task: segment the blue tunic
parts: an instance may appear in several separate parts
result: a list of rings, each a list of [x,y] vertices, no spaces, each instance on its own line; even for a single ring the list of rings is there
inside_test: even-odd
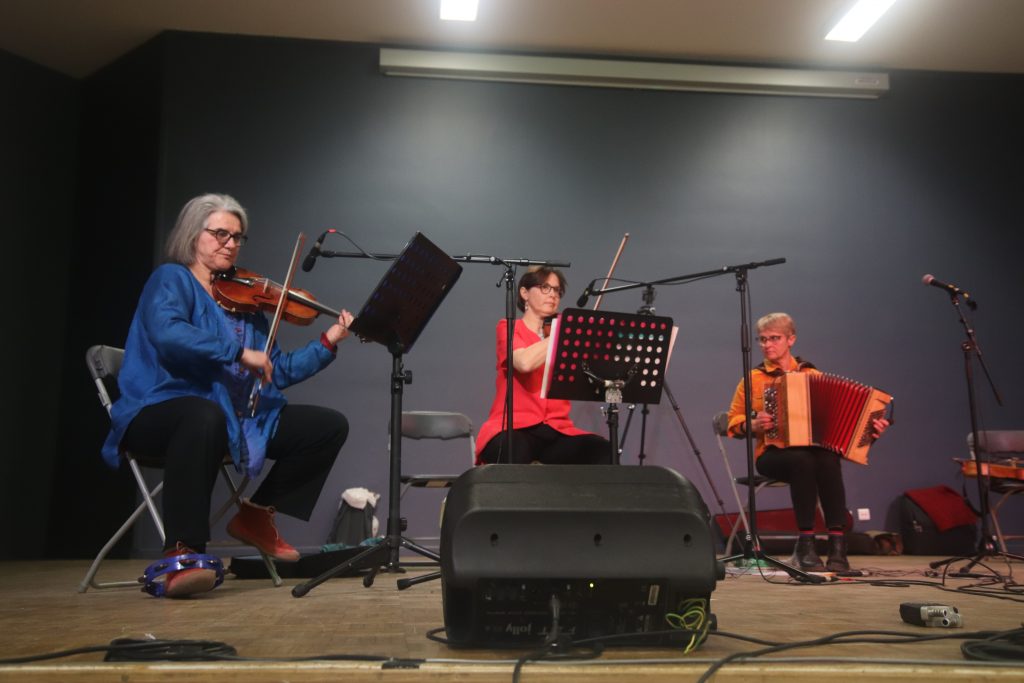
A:
[[[209,295],[186,267],[178,264],[165,264],[155,270],[144,287],[126,340],[124,362],[118,378],[120,396],[112,407],[112,427],[102,450],[103,459],[112,467],[119,467],[119,445],[129,425],[142,408],[174,398],[196,396],[217,402],[224,411],[227,421],[229,448],[236,467],[254,477],[262,468],[267,443],[275,432],[279,415],[286,402],[281,389],[304,380],[320,371],[334,359],[334,354],[317,339],[290,353],[283,353],[275,344],[271,352],[273,382],[262,389],[256,417],[241,419],[236,404],[240,396],[237,359],[246,339],[250,348],[264,349],[270,324],[262,314],[229,315]]]

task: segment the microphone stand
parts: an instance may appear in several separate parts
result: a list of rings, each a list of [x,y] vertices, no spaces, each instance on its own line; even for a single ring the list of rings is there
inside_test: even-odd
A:
[[[663,390],[669,401],[673,411],[686,437],[692,452],[697,461],[714,496],[723,516],[727,514],[724,506],[724,502],[716,487],[704,462],[700,451],[687,425],[680,408],[670,388],[666,374],[662,382]],[[638,464],[642,466],[646,458],[645,447],[645,440],[648,412],[648,406],[645,402],[641,407],[640,448],[638,455]],[[656,295],[653,285],[647,285],[642,296],[644,304],[637,312],[641,315],[652,315],[656,312],[653,305]],[[626,421],[619,449],[621,453],[628,432],[633,413],[631,409]]]
[[[741,330],[741,352],[743,368],[745,406],[752,406],[751,385],[751,338],[748,304],[749,300],[748,271],[760,267],[772,266],[785,263],[785,257],[725,267],[704,272],[652,281],[606,288],[594,295],[651,286],[657,284],[670,284],[683,283],[730,273],[735,273],[740,300]],[[723,564],[739,559],[759,561],[782,570],[795,579],[810,583],[824,583],[826,578],[805,572],[773,558],[763,552],[758,535],[755,488],[748,485],[748,505],[749,525],[746,531],[743,553],[721,558]],[[745,436],[747,459],[747,475],[752,483],[755,472],[752,423],[751,412],[747,409]]]
[[[741,351],[743,366],[745,418],[745,439],[748,482],[753,483],[755,474],[752,419],[751,356],[751,331],[749,308],[748,269],[755,267],[784,262],[784,258],[736,267],[734,271],[741,304]],[[788,573],[792,578],[812,583],[823,583],[826,578],[808,573],[766,555],[762,550],[757,532],[756,487],[748,484],[748,525],[745,538],[746,542],[742,552],[722,559],[722,564],[739,559],[756,562],[761,561]]]
[[[497,462],[510,461],[512,449],[513,413],[514,404],[513,393],[514,388],[513,345],[516,317],[515,266],[545,266],[553,268],[570,268],[572,263],[521,259],[504,259],[497,257],[476,257],[466,254],[465,259],[486,258],[489,263],[504,266],[504,272],[496,286],[500,287],[504,282],[506,295],[505,301],[506,343],[506,389],[502,454]],[[452,257],[459,261],[461,257]]]
[[[972,568],[987,558],[1002,558],[1008,561],[1013,560],[1024,561],[1024,556],[1003,552],[997,549],[996,540],[990,529],[990,508],[987,470],[983,468],[979,455],[982,446],[979,441],[979,433],[972,358],[977,358],[998,405],[1004,405],[1001,396],[986,365],[972,327],[961,309],[958,292],[950,292],[950,299],[965,333],[966,339],[961,345],[964,358],[964,369],[968,399],[972,444],[972,456],[975,462],[981,524],[978,551],[961,570],[947,574],[956,578],[984,578],[985,575],[970,573]],[[943,560],[931,562],[929,566],[934,569],[958,561],[961,557],[954,557]],[[973,308],[977,305],[972,301],[967,302]],[[999,574],[993,571],[997,577],[1002,578]]]

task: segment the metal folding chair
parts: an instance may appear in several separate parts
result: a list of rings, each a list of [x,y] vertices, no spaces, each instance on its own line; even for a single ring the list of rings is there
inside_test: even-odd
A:
[[[1000,498],[994,503],[990,502],[990,517],[1002,552],[1007,553],[1006,539],[1015,540],[1024,539],[1024,534],[1013,534],[1007,535],[1003,533],[997,516],[1000,509],[1009,499],[1018,494],[1024,493],[1024,439],[1024,430],[988,430],[978,432],[979,442],[978,452],[990,456],[987,460],[990,472],[988,487],[990,492],[1001,494]],[[967,433],[967,446],[971,453],[971,459],[974,460],[973,434]],[[999,476],[1005,474],[1013,476]]]
[[[411,488],[434,489],[447,489],[467,469],[472,468],[475,458],[475,439],[472,421],[465,415],[457,412],[435,411],[403,411],[401,415],[401,435],[403,439],[410,439],[418,441],[429,440],[449,441],[459,439],[466,439],[469,444],[464,467],[457,467],[457,471],[445,473],[405,474],[400,475],[401,488],[400,501]],[[423,537],[417,540],[426,544],[439,541],[439,537]],[[441,510],[443,514],[444,500],[441,500]],[[438,528],[441,523],[438,515]],[[403,447],[403,455],[407,454]]]
[[[148,512],[163,544],[166,540],[163,522],[155,501],[163,486],[162,480],[151,488],[143,476],[142,467],[159,469],[158,464],[141,461],[131,453],[124,451],[123,456],[132,472],[142,500],[133,512],[100,550],[78,587],[78,592],[86,592],[90,587],[98,589],[140,585],[139,580],[97,581],[96,576],[100,566],[110,551],[131,528],[144,512]],[[112,403],[111,395],[117,396],[117,377],[122,365],[124,350],[116,347],[97,345],[86,350],[86,361],[100,401],[109,416]],[[226,457],[221,472],[230,493],[229,498],[212,517],[211,526],[220,520],[232,506],[240,506],[240,498],[249,482],[248,476],[236,484],[230,471],[234,464]],[[280,586],[282,582],[270,557],[261,554],[275,586]]]
[[[401,418],[401,434],[403,438],[418,440],[433,439],[443,440],[468,439],[468,453],[467,468],[472,466],[475,458],[475,441],[472,422],[465,414],[454,412],[420,411],[403,411]],[[449,488],[454,480],[463,473],[461,471],[456,473],[438,474],[403,474],[400,479],[403,486],[401,496],[403,497],[409,488]]]

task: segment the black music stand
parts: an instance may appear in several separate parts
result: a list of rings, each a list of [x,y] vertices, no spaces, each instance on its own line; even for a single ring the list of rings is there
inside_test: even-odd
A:
[[[403,386],[412,382],[412,374],[403,368],[402,356],[410,351],[414,343],[461,274],[463,268],[420,233],[416,233],[392,264],[370,296],[349,329],[365,341],[377,342],[387,347],[392,356],[391,391],[389,500],[387,526],[387,533],[382,542],[312,579],[293,588],[292,596],[301,597],[323,582],[352,568],[371,568],[371,572],[363,580],[364,586],[369,587],[380,570],[398,573],[404,572],[400,565],[399,552],[403,547],[439,563],[439,555],[402,537],[400,503],[401,471],[401,422]]]
[[[565,309],[553,323],[541,394],[543,398],[607,402],[606,414],[612,453],[611,463],[619,465],[618,430],[618,406],[624,400],[632,403],[659,404],[667,366],[675,336],[672,318],[661,316],[571,309]]]

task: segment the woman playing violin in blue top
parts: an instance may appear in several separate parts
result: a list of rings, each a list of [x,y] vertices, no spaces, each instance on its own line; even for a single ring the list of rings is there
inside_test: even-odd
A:
[[[258,488],[227,526],[230,535],[280,560],[297,561],[298,551],[279,537],[273,518],[275,510],[307,521],[349,429],[342,413],[318,406],[288,404],[281,390],[315,375],[334,360],[338,343],[347,337],[352,317],[347,310],[316,340],[287,354],[274,345],[269,354],[263,352],[270,327],[262,313],[231,313],[213,300],[214,276],[232,268],[247,237],[247,212],[229,195],[206,194],[186,203],[166,243],[167,262],[156,269],[145,285],[129,330],[119,382],[120,396],[112,407],[112,428],[103,448],[104,459],[117,468],[122,450],[164,467],[163,509],[166,535],[165,555],[204,552],[209,536],[209,503],[220,465],[229,454],[237,468],[252,476],[259,474],[267,457],[275,462]],[[168,574],[164,586],[169,597],[181,597],[212,589],[216,583],[214,570],[194,567]],[[264,382],[255,416],[250,418],[246,408],[254,378]]]

